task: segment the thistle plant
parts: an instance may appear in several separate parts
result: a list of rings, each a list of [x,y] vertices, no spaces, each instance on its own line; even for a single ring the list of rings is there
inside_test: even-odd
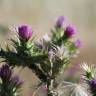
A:
[[[92,95],[92,96],[96,96],[96,67],[93,65],[89,65],[85,63],[82,65],[82,66],[85,71],[84,78],[84,79],[89,87],[88,90]]]
[[[0,69],[0,80],[1,78],[0,86],[0,96],[19,96],[19,92],[22,84],[23,83],[18,76],[11,75],[13,74],[13,73],[12,69],[8,66],[10,65],[5,64],[7,65],[3,65]]]
[[[59,84],[57,84],[56,80],[59,75],[59,74],[63,73],[64,69],[70,62],[71,58],[75,57],[78,55],[79,47],[81,47],[81,41],[78,39],[74,39],[75,34],[76,34],[76,27],[70,24],[66,27],[64,25],[65,18],[62,16],[60,16],[57,21],[54,27],[51,31],[51,34],[49,35],[44,35],[39,41],[35,41],[35,37],[34,39],[33,34],[34,33],[31,27],[27,25],[21,25],[16,27],[17,39],[18,40],[10,39],[12,43],[12,47],[11,47],[7,45],[6,48],[6,49],[1,48],[0,55],[1,58],[3,58],[3,62],[7,62],[8,64],[14,68],[16,66],[28,67],[30,69],[35,73],[40,80],[42,84],[48,85],[47,86],[47,96],[60,96],[56,90]]]

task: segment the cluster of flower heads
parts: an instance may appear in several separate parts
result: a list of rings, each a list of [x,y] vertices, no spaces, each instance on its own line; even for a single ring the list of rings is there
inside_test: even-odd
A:
[[[89,65],[85,63],[82,65],[83,70],[84,68],[85,73],[83,77],[85,77],[83,79],[85,80],[88,85],[88,91],[93,95],[91,96],[96,96],[96,66],[92,65]]]
[[[73,37],[76,33],[76,27],[74,25],[70,24],[68,24],[65,28],[64,26],[65,20],[64,16],[60,16],[57,21],[56,24],[55,28],[57,29],[55,31],[59,32],[58,33],[60,36],[60,37],[58,35],[58,39],[61,37],[63,38],[61,39],[69,39]],[[78,39],[73,43],[76,44],[76,47],[81,47],[81,43],[79,39]],[[62,32],[60,32],[57,31],[61,31]]]
[[[78,50],[81,46],[81,41],[78,39],[74,39],[74,35],[76,34],[76,27],[71,24],[67,25],[69,26],[64,27],[65,19],[65,17],[64,16],[60,16],[57,20],[55,26],[51,31],[51,35],[46,34],[38,41],[34,41],[33,32],[32,28],[29,26],[24,24],[24,25],[17,26],[15,29],[16,29],[17,35],[17,40],[11,39],[11,40],[13,44],[13,49],[8,46],[7,46],[5,51],[3,48],[1,48],[0,53],[0,57],[4,58],[5,62],[8,62],[9,65],[14,67],[17,66],[21,66],[25,67],[25,66],[31,69],[37,76],[41,81],[43,83],[47,85],[48,96],[56,96],[58,95],[53,95],[54,93],[55,86],[53,85],[56,85],[55,82],[56,84],[55,80],[64,69],[70,62],[70,60],[72,57],[76,57],[78,54]]]
[[[15,75],[15,76],[11,74],[13,74],[12,69],[8,66],[10,65],[5,64],[7,65],[3,65],[0,69],[0,80],[1,78],[0,87],[0,96],[18,96],[19,94],[19,92],[18,92],[21,87],[22,83],[23,83],[19,77]]]
[[[69,24],[65,29],[64,31],[66,31],[63,33],[67,36],[65,37],[69,37],[68,38],[73,36],[76,32],[75,26]],[[60,16],[57,21],[56,24],[56,28],[62,28],[64,24],[65,20],[66,19],[62,16]]]
[[[58,39],[56,38],[61,39],[59,38],[64,39],[68,38],[66,39],[68,39],[73,37],[76,33],[76,29],[74,25],[70,24],[65,28],[64,29],[64,24],[65,20],[64,16],[60,16],[57,21],[55,27],[56,30],[54,30],[58,32],[54,32],[55,33],[51,35],[54,35],[52,36],[57,35],[53,38],[49,37],[46,33],[45,37],[44,35],[42,39],[47,40],[45,41],[50,41],[52,39]],[[17,27],[17,29],[19,37],[20,38],[26,41],[28,41],[31,37],[32,39],[33,32],[32,28],[29,26],[25,24],[23,25],[21,25]],[[78,38],[74,43],[76,47],[81,47],[81,42]],[[53,30],[51,31],[53,32]]]

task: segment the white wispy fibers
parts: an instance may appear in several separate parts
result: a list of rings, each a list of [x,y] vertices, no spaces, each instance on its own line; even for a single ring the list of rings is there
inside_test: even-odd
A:
[[[57,91],[59,95],[57,96],[90,96],[86,89],[85,90],[85,86],[84,88],[81,84],[72,83],[72,82],[63,81],[58,87],[56,90]]]
[[[61,82],[58,86],[58,87],[55,88],[54,91],[54,93],[55,91],[57,95],[55,96],[91,96],[93,95],[89,94],[90,93],[86,90],[88,86],[85,84],[78,84],[66,81]],[[34,93],[36,93],[31,96],[37,96],[38,93],[38,96],[41,96],[42,93],[42,96],[47,96],[47,92],[46,87],[43,87],[46,85],[42,84],[43,85],[39,86],[38,87]]]
[[[83,75],[83,79],[87,85],[87,88],[88,92],[89,92],[93,95],[91,96],[96,96],[96,66],[91,64],[89,66],[87,63],[83,63],[81,67],[82,67],[85,72]],[[89,96],[90,96],[90,95],[89,94]]]

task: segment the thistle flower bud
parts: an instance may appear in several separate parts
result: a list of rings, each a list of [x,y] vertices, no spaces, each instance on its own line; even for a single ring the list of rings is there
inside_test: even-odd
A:
[[[56,27],[59,28],[61,28],[63,26],[64,20],[65,19],[64,16],[60,16],[57,21],[56,23]]]
[[[83,63],[83,65],[81,65],[81,69],[82,67],[85,72],[85,76],[84,74],[85,79],[91,80],[91,79],[95,77],[95,75],[96,71],[95,66],[91,65],[90,66],[86,63]]]
[[[12,78],[12,69],[7,65],[3,65],[0,69],[0,77],[2,81],[2,83],[0,83],[0,96],[17,96],[19,93],[19,89],[21,88],[22,82],[18,76],[13,76]]]
[[[32,34],[33,32],[30,26],[24,25],[22,25],[18,27],[18,33],[20,38],[22,38],[22,39],[27,41],[28,40],[32,37]]]
[[[68,25],[65,30],[64,35],[68,38],[72,37],[76,32],[76,30],[74,26],[72,25]]]
[[[0,76],[3,81],[9,80],[12,74],[12,71],[11,71],[9,66],[7,65],[3,65],[0,69]]]

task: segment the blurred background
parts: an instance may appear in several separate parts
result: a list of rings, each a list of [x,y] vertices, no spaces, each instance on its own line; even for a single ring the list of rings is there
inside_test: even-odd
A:
[[[4,47],[4,42],[9,38],[14,36],[11,35],[15,34],[9,31],[8,30],[9,26],[11,25],[26,24],[31,25],[34,31],[34,33],[37,37],[37,40],[41,36],[47,33],[50,34],[50,29],[53,28],[53,27],[58,16],[64,15],[66,19],[66,21],[64,22],[73,23],[77,28],[77,38],[80,38],[82,42],[82,48],[80,49],[80,53],[78,57],[73,60],[72,59],[71,69],[68,70],[71,71],[66,73],[69,74],[71,72],[75,73],[72,75],[71,73],[71,77],[76,77],[77,79],[77,75],[75,74],[80,74],[80,72],[78,70],[78,64],[82,63],[84,61],[89,63],[90,64],[95,64],[96,62],[96,26],[96,0],[0,0],[0,31],[1,35],[0,38],[0,42]],[[16,74],[18,74],[18,72],[25,82],[23,89],[22,87],[23,93],[22,91],[23,96],[32,96],[32,90],[34,89],[30,88],[35,85],[38,81],[36,77],[31,71],[26,68],[23,71],[22,68],[17,69]],[[75,68],[75,72],[74,70]]]

